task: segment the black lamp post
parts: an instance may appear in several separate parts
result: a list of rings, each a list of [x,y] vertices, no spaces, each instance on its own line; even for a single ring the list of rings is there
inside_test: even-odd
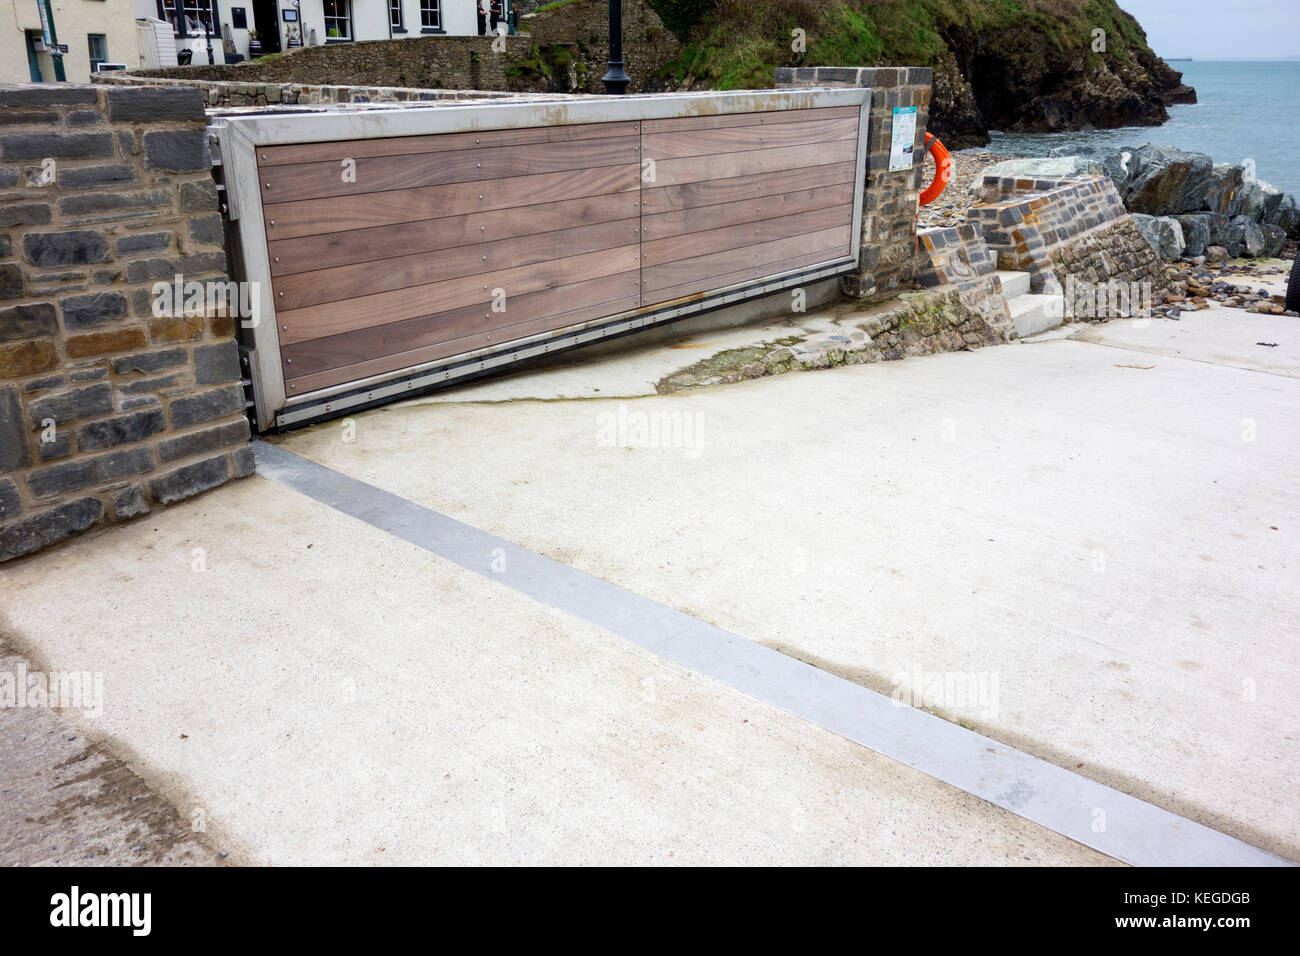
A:
[[[212,16],[210,11],[206,16],[202,16],[201,20],[205,28],[206,48],[209,66],[214,64],[214,53],[212,43],[212,29],[211,24]]]
[[[607,62],[608,69],[602,80],[607,94],[625,95],[630,79],[624,71],[622,56],[622,11],[621,0],[609,0],[609,58]]]

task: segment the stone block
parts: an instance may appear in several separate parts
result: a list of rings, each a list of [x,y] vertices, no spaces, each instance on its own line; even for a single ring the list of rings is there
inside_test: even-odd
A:
[[[152,408],[87,423],[77,429],[77,443],[79,451],[98,451],[140,441],[164,430],[166,426],[165,417],[161,408]]]
[[[205,113],[202,93],[197,87],[187,86],[134,87],[128,86],[113,86],[108,88],[108,103],[110,120],[115,123],[203,120]]]
[[[243,420],[220,425],[177,437],[161,440],[158,444],[158,457],[160,462],[168,462],[246,443],[249,437],[249,426],[247,420]]]
[[[64,231],[66,232],[30,233],[23,237],[24,256],[32,265],[44,268],[57,266],[80,265],[109,261],[107,240],[98,232],[86,230]]]
[[[113,412],[113,398],[111,386],[105,382],[78,388],[32,401],[28,409],[30,425],[34,428],[43,428],[46,420],[51,419],[60,426],[83,419],[104,415]]]
[[[0,561],[5,561],[32,552],[63,540],[88,528],[103,515],[103,505],[98,499],[88,497],[63,504],[43,512],[0,526]]]
[[[62,310],[64,327],[71,331],[89,328],[109,322],[125,316],[127,312],[127,301],[125,295],[119,292],[100,292],[91,294],[65,297],[60,304]]]
[[[170,407],[171,422],[172,428],[183,428],[239,413],[243,411],[244,403],[242,388],[236,385],[222,388],[217,388],[173,400]]]
[[[229,466],[225,453],[184,467],[150,480],[149,487],[153,498],[160,503],[167,504],[188,498],[222,484],[229,479]]]
[[[210,169],[211,163],[205,132],[202,128],[191,130],[151,130],[144,133],[143,142],[146,164],[149,168],[180,172],[204,170]]]
[[[195,347],[193,355],[195,382],[199,384],[221,384],[239,380],[240,376],[238,349],[234,341]]]
[[[0,310],[0,342],[55,334],[58,329],[57,316],[53,304],[45,302],[27,305],[19,305]]]

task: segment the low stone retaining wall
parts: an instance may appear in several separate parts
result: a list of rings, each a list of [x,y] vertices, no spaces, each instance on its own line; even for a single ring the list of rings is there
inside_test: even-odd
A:
[[[997,265],[996,256],[985,243],[979,223],[967,223],[960,226],[929,229],[919,233],[920,260],[916,267],[916,279],[923,287],[930,288],[946,285],[954,287],[967,306],[980,312],[990,324],[1011,329],[1001,283],[996,274]],[[1004,327],[999,319],[1007,319]]]
[[[517,99],[535,96],[540,99],[555,98],[544,94],[523,94],[491,91],[428,89],[401,87],[310,85],[295,83],[269,83],[170,77],[157,78],[114,71],[95,75],[92,82],[121,86],[180,86],[198,88],[208,109],[253,106],[317,105],[381,103],[421,105],[433,102]]]
[[[61,85],[0,86],[0,418],[0,562],[28,553],[100,523],[147,513],[153,505],[174,502],[253,471],[233,318],[198,309],[186,313],[156,309],[155,282],[227,282],[223,228],[210,167],[202,99],[197,90]]]
[[[528,57],[532,49],[532,38],[521,36],[498,38],[502,52],[492,51],[493,38],[480,36],[434,36],[428,37],[329,44],[294,49],[277,56],[237,64],[166,67],[128,71],[131,77],[170,81],[191,80],[253,84],[288,84],[311,86],[377,86],[398,88],[508,90],[508,70]],[[110,74],[96,74],[96,81],[113,83],[118,79]]]
[[[1069,280],[1092,285],[1107,283],[1134,283],[1151,282],[1153,291],[1161,290],[1166,285],[1163,264],[1140,231],[1132,218],[1127,216],[1109,225],[1095,230],[1048,251],[1048,260],[1059,282],[1066,287]]]
[[[1161,262],[1136,228],[1111,181],[1102,177],[1056,180],[1036,180],[986,176],[981,187],[981,203],[969,209],[968,218],[980,226],[983,239],[997,256],[998,268],[1028,272],[1033,292],[1060,290],[1063,273],[1074,272],[1086,265],[1093,272],[1106,271],[1104,278],[1157,279],[1164,273]],[[1096,233],[1105,226],[1105,237]]]

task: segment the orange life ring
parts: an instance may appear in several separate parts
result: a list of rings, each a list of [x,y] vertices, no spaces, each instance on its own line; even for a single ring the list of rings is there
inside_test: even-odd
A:
[[[930,185],[921,193],[919,202],[922,207],[936,200],[944,190],[951,177],[952,169],[952,163],[950,154],[937,137],[927,132],[925,138],[925,149],[927,153],[933,151],[936,165],[936,176]]]

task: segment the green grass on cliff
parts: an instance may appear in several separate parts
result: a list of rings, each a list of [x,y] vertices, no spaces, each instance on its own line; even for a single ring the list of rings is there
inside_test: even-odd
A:
[[[1094,27],[1105,30],[1109,54],[1148,49],[1140,28],[1111,0],[650,0],[666,25],[684,41],[682,53],[663,69],[666,77],[716,89],[769,87],[775,67],[807,65],[935,65],[950,47],[949,38],[978,34],[994,53],[998,44],[1021,45],[1029,34],[1041,37],[1057,49],[1091,63],[1099,57],[1092,49]],[[791,49],[791,31],[798,27],[807,33],[807,51],[799,54]]]

